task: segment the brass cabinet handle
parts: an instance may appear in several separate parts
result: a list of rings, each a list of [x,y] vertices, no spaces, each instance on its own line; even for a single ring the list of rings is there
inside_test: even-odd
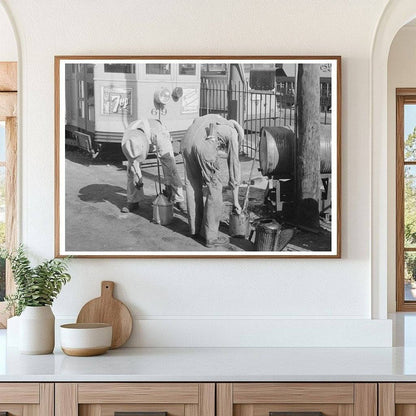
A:
[[[116,412],[115,411],[114,416],[167,416],[167,412],[143,412],[137,411],[139,412]],[[0,416],[2,416],[1,413]]]
[[[269,416],[324,416],[322,412],[317,412],[313,411],[309,412],[299,412],[295,411],[291,412],[290,411],[288,412],[269,412]]]

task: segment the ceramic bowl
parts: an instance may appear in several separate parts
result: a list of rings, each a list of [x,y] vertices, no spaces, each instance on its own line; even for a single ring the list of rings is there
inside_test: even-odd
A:
[[[104,323],[75,323],[69,324],[61,325],[60,330],[61,347],[64,353],[71,356],[91,356],[103,354],[111,347],[112,335],[112,326]]]

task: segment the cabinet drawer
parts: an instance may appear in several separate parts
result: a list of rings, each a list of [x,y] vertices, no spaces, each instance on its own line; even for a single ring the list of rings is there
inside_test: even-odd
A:
[[[298,402],[305,403],[339,403],[352,404],[354,401],[354,384],[346,383],[255,383],[233,384],[233,397],[234,403],[248,404],[261,403],[294,403]]]
[[[142,404],[122,404],[103,404],[87,405],[83,404],[79,405],[79,412],[80,416],[87,416],[91,414],[103,416],[113,416],[118,413],[136,413],[141,415],[139,416],[161,416],[164,414],[171,416],[185,416],[185,405],[173,404],[156,405]]]
[[[112,416],[125,413],[140,413],[140,416],[215,416],[215,384],[211,383],[79,383],[75,384],[61,383],[56,385],[55,390],[56,416]]]
[[[416,415],[416,383],[379,383],[379,412],[380,416],[393,416],[397,415],[402,416],[412,416]]]
[[[217,416],[359,416],[377,416],[377,385],[373,383],[239,383],[222,383],[217,385]]]
[[[198,404],[199,400],[199,385],[196,383],[171,383],[167,384],[149,383],[114,383],[108,384],[82,383],[78,385],[78,403],[171,403]]]
[[[34,404],[38,404],[40,400],[39,383],[0,383],[0,403],[17,403]]]
[[[54,410],[54,385],[50,383],[0,383],[0,414],[6,414],[9,416],[24,416],[31,415],[53,416]]]

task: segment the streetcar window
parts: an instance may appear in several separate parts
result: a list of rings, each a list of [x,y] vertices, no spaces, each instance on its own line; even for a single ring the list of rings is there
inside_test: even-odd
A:
[[[84,100],[79,100],[78,103],[78,116],[81,118],[85,118],[85,104]]]
[[[146,74],[165,75],[169,75],[171,72],[171,66],[170,64],[166,64],[162,63],[164,64],[146,64]]]
[[[93,104],[92,105],[88,105],[88,120],[91,121],[95,121],[95,108]]]
[[[81,100],[81,98],[85,98],[84,95],[84,80],[80,80],[78,83],[78,96]]]
[[[196,65],[194,64],[179,64],[179,75],[196,75]]]
[[[87,98],[93,97],[94,95],[94,84],[91,82],[87,82]]]
[[[134,74],[135,72],[135,65],[133,64],[104,64],[104,72],[111,73],[119,73]]]
[[[203,74],[220,75],[226,75],[227,69],[226,64],[221,63],[217,64],[213,64],[211,63],[209,64],[203,64],[201,68]]]

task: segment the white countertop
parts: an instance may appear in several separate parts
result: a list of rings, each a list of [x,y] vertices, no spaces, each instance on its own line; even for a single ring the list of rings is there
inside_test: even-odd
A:
[[[416,347],[380,348],[124,348],[110,351],[103,356],[79,358],[67,356],[57,349],[55,354],[32,356],[19,354],[15,349],[7,349],[5,341],[5,331],[0,331],[0,381],[74,382],[89,381],[139,382],[194,381],[218,382],[229,381],[416,381]]]

